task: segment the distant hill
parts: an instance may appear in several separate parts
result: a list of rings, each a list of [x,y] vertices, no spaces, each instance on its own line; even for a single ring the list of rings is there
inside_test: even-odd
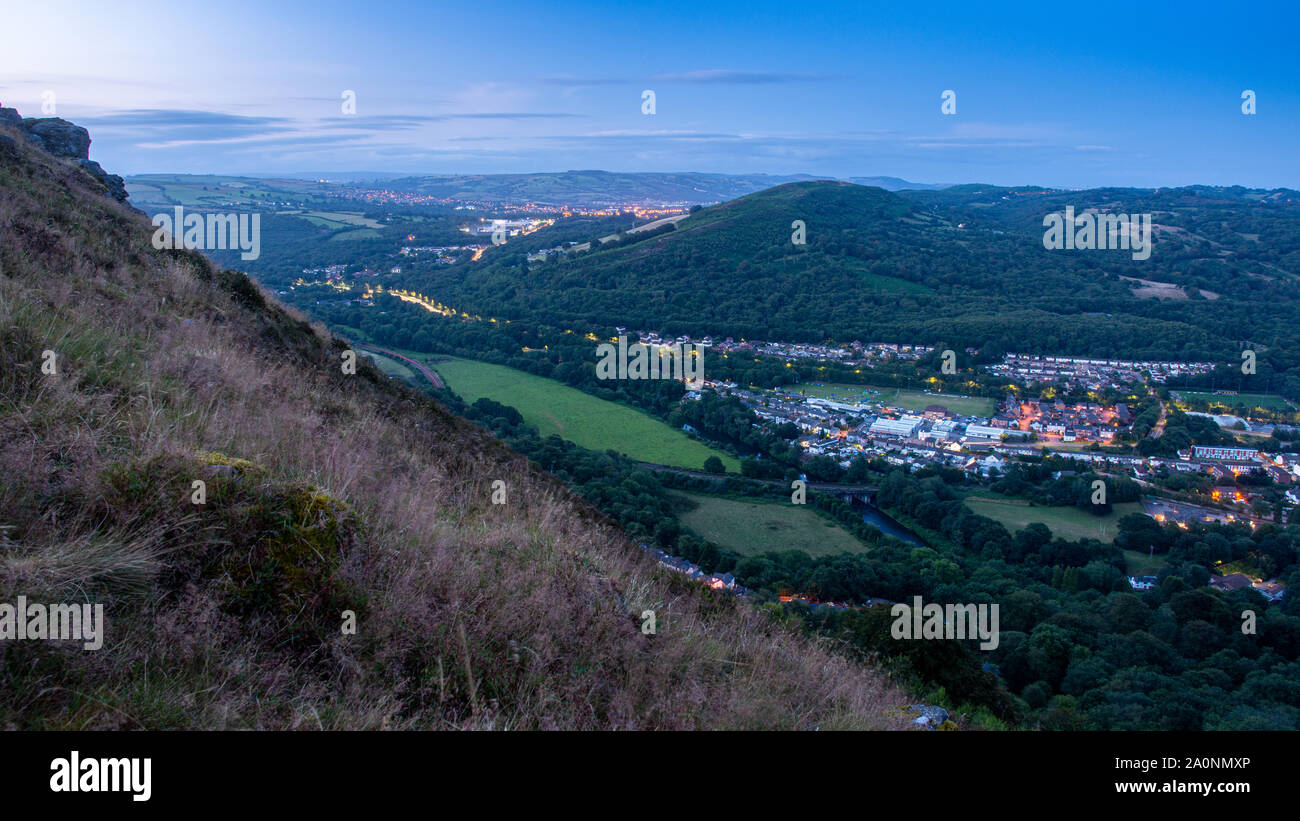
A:
[[[657,329],[665,332],[819,341],[825,338],[908,341],[996,351],[1018,351],[1240,362],[1239,351],[1248,344],[1269,361],[1268,375],[1294,370],[1300,345],[1300,200],[1294,192],[1204,188],[1067,191],[977,185],[895,193],[835,180],[787,183],[696,212],[665,233],[633,235],[585,253],[556,254],[542,262],[525,262],[518,247],[491,248],[471,269],[429,273],[417,286],[460,309],[498,316]],[[1148,260],[1135,260],[1131,252],[1046,250],[1042,219],[1071,205],[1078,211],[1152,215],[1153,252]],[[792,222],[806,224],[807,244],[792,242]],[[548,243],[544,230],[529,238],[532,248]]]
[[[911,190],[941,190],[951,186],[944,184],[935,184],[915,183],[901,178],[888,176],[875,176],[871,177],[850,177],[846,180],[858,185],[878,187],[888,191]]]
[[[459,199],[517,203],[530,202],[550,204],[595,205],[632,202],[685,205],[720,202],[790,182],[826,179],[808,175],[740,175],[693,173],[628,173],[590,170],[553,173],[480,175],[476,176],[423,176],[386,180],[384,186],[391,189]],[[849,180],[859,184],[877,186],[891,191],[903,189],[936,190],[946,186],[914,183],[895,177],[862,177]]]
[[[227,177],[210,175],[142,174],[126,178],[133,204],[158,205],[246,200],[250,192],[273,200],[277,193],[287,199],[321,197],[351,189],[382,188],[386,190],[442,198],[454,202],[520,205],[530,203],[554,206],[595,207],[613,205],[681,206],[721,202],[789,182],[820,179],[809,175],[738,175],[695,173],[627,173],[591,170],[548,173],[422,176],[364,173],[303,173],[294,175]],[[851,181],[892,190],[938,190],[946,186],[914,183],[895,177],[862,177]]]
[[[506,174],[463,176],[422,176],[386,180],[383,187],[393,190],[455,199],[513,203],[532,202],[551,205],[603,205],[619,203],[632,203],[689,205],[725,201],[790,181],[813,179],[807,176],[737,175],[697,173],[632,173],[587,170],[550,173]]]
[[[0,641],[0,726],[16,729],[469,729],[906,728],[895,709],[913,701],[874,668],[855,663],[740,600],[660,568],[593,508],[488,433],[357,359],[355,373],[345,372],[349,345],[283,307],[242,273],[217,267],[197,252],[155,249],[149,218],[112,198],[114,188],[75,156],[55,157],[12,125],[0,124],[0,527],[0,602],[85,602],[104,606],[103,647],[84,651],[80,641]],[[641,632],[645,610],[659,613],[654,634]],[[504,482],[504,504],[492,503],[496,481]]]

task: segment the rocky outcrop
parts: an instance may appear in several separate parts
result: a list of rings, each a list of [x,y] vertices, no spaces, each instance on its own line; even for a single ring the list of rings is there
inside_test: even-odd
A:
[[[60,118],[23,118],[22,126],[29,140],[42,149],[55,156],[77,160],[88,160],[90,141],[88,130]]]
[[[89,148],[91,141],[87,130],[61,118],[22,118],[14,108],[0,108],[0,123],[19,129],[30,143],[54,156],[73,160],[102,184],[114,199],[125,203],[128,197],[123,178],[107,173],[97,162],[89,160]],[[0,152],[5,151],[6,146],[0,144]]]
[[[0,134],[0,158],[16,159],[19,155],[18,143],[12,138],[6,135]]]
[[[909,712],[917,714],[912,722],[914,726],[930,729],[944,729],[944,725],[949,721],[949,713],[942,707],[917,704],[908,708]]]
[[[79,160],[79,165],[95,177],[107,188],[110,195],[120,202],[126,202],[129,196],[122,177],[108,173],[101,167],[99,163],[88,159]]]

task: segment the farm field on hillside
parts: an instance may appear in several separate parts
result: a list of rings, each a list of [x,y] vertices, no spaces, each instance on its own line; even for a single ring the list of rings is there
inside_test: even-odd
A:
[[[756,555],[770,551],[801,550],[814,557],[833,555],[846,552],[863,553],[870,549],[850,533],[807,507],[785,503],[741,500],[696,493],[673,492],[672,496],[683,501],[679,514],[683,523],[702,537],[726,549],[748,555]],[[692,509],[685,510],[692,503],[696,506]]]
[[[882,388],[862,385],[807,383],[793,386],[793,391],[809,396],[831,399],[844,402],[879,402],[892,406],[920,412],[930,405],[942,405],[955,414],[975,416],[990,416],[994,411],[997,403],[992,398],[963,396],[955,394],[932,394],[910,389]]]
[[[1030,524],[1038,522],[1046,525],[1054,535],[1067,540],[1091,538],[1107,543],[1112,543],[1117,533],[1117,522],[1124,514],[1144,512],[1141,504],[1137,502],[1114,504],[1110,514],[1100,517],[1074,507],[1031,506],[1018,500],[983,497],[968,497],[964,502],[972,511],[1001,523],[1012,533],[1022,530]]]
[[[612,449],[636,460],[699,470],[710,455],[718,455],[729,473],[739,473],[739,461],[726,453],[715,450],[639,410],[595,397],[561,383],[504,366],[459,358],[437,357],[402,351],[411,358],[429,363],[445,380],[449,388],[470,404],[482,396],[516,408],[528,424],[537,427],[542,436],[556,434],[585,448],[598,451]]]

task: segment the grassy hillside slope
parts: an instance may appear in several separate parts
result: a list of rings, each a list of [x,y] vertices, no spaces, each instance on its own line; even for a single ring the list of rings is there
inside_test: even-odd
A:
[[[558,435],[590,450],[601,451],[613,449],[639,461],[701,469],[709,456],[717,456],[729,472],[740,473],[740,462],[734,456],[713,448],[637,409],[598,398],[558,382],[503,366],[475,360],[442,357],[433,367],[447,380],[448,387],[470,404],[483,396],[518,408],[527,423],[537,427],[541,436]]]
[[[626,237],[584,253],[555,254],[532,262],[512,243],[490,248],[471,266],[414,272],[406,285],[467,312],[561,326],[623,326],[671,334],[806,341],[881,340],[980,349],[991,359],[1017,352],[1216,362],[1229,369],[1222,378],[1236,389],[1300,394],[1300,304],[1296,284],[1300,269],[1300,199],[1292,192],[1202,189],[1054,191],[970,186],[897,194],[844,182],[812,181],[781,185],[697,211],[664,234]],[[1148,216],[1153,246],[1144,260],[1129,250],[1050,250],[1044,247],[1044,217],[1066,210]],[[1267,362],[1250,381],[1228,380],[1245,347]],[[550,243],[544,229],[529,237],[534,246]],[[797,223],[804,228],[803,244],[796,243]]]
[[[873,670],[853,665],[744,604],[661,571],[593,510],[482,431],[385,377],[362,357],[353,376],[341,372],[342,343],[276,304],[242,274],[215,269],[197,253],[153,250],[147,219],[101,195],[98,183],[79,168],[30,148],[15,132],[0,128],[0,601],[105,603],[107,633],[103,650],[83,651],[80,642],[0,641],[0,727],[28,729],[198,728],[896,728],[906,724],[888,713],[909,700]],[[658,634],[642,635],[640,613],[656,612]],[[491,504],[492,482],[506,481],[507,504]],[[355,636],[340,631],[345,609],[357,613]],[[204,504],[193,503],[194,481],[206,483]],[[55,374],[42,373],[46,350],[54,353]]]

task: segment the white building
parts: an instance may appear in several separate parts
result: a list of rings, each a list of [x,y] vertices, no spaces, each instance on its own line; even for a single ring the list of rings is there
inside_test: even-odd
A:
[[[1018,430],[1001,428],[985,425],[971,424],[966,427],[966,433],[969,437],[993,439],[998,440],[1004,436],[1018,438],[1022,437],[1026,434]]]
[[[878,418],[869,429],[870,434],[893,436],[908,438],[914,436],[921,426],[923,421],[922,417],[904,416],[899,419]]]
[[[1193,458],[1202,458],[1218,460],[1239,461],[1248,461],[1254,459],[1258,456],[1258,449],[1247,448],[1225,447],[1194,445],[1192,454]]]

